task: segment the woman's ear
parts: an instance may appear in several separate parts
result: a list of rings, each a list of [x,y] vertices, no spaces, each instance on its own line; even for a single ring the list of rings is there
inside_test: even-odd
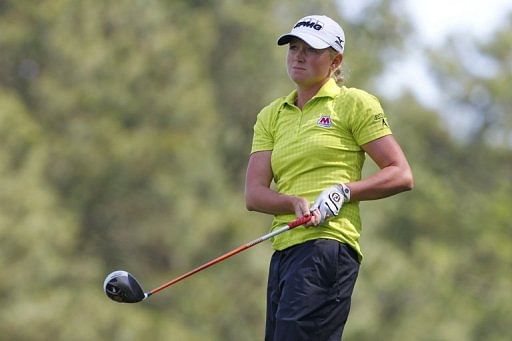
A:
[[[340,53],[338,53],[333,59],[331,63],[331,66],[333,69],[337,69],[341,64],[343,59],[343,55]]]

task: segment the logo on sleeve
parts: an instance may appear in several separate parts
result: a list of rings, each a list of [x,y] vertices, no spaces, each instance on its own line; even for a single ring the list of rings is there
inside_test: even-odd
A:
[[[330,128],[332,125],[332,121],[329,115],[321,115],[321,116],[317,121],[317,125],[320,127],[326,128]]]
[[[374,121],[378,122],[379,121],[381,122],[382,126],[385,126],[389,128],[389,126],[387,122],[387,120],[384,114],[383,113],[379,113],[374,115]]]

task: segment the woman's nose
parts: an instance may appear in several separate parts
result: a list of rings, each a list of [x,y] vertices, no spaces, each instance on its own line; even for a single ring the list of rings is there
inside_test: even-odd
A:
[[[305,50],[303,49],[298,49],[295,57],[296,57],[297,60],[302,61],[304,60],[305,54]]]

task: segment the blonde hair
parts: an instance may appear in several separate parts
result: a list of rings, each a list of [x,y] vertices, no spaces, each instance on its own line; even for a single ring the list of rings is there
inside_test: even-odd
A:
[[[342,66],[343,63],[340,63],[338,67],[335,69],[331,70],[330,77],[334,79],[338,84],[342,84],[344,81],[344,75],[343,71]],[[329,51],[332,59],[334,59],[340,53],[333,48],[330,48]]]

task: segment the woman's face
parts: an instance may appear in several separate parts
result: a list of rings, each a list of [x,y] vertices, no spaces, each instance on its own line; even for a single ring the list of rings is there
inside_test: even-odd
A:
[[[330,76],[330,72],[333,59],[329,51],[329,48],[323,49],[314,49],[302,40],[294,37],[290,42],[287,57],[287,71],[289,76],[293,82],[302,87],[308,87],[319,84],[323,84]]]

